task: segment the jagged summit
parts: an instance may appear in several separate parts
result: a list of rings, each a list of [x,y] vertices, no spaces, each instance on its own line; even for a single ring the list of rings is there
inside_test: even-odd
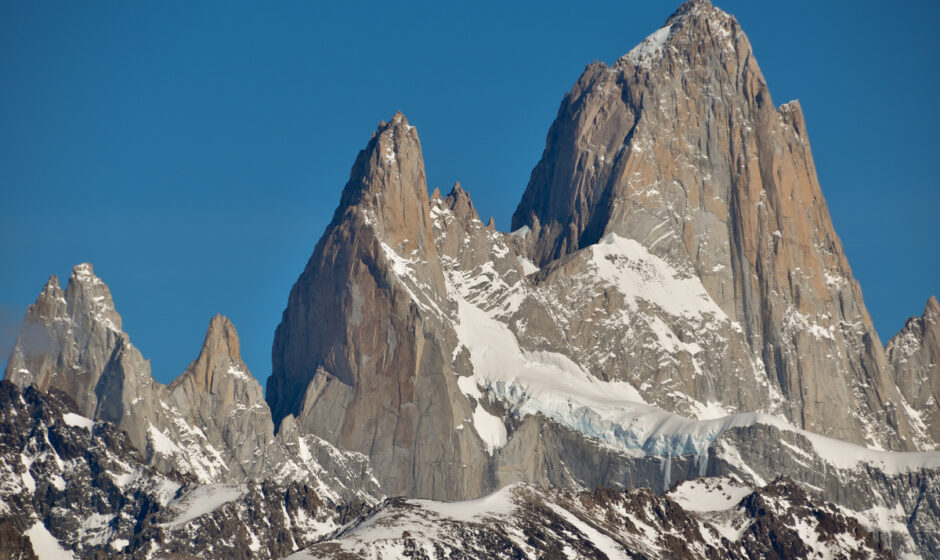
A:
[[[940,318],[940,304],[935,296],[931,295],[928,300],[925,306],[924,316],[930,316],[933,318]]]
[[[900,332],[889,340],[885,348],[887,358],[892,367],[895,382],[904,400],[902,404],[905,408],[910,407],[919,412],[914,420],[917,427],[930,435],[934,442],[940,442],[940,370],[940,306],[935,296],[930,296],[926,304],[922,316],[909,318]]]
[[[663,26],[651,34],[613,64],[612,68],[624,72],[631,72],[635,69],[649,71],[655,67],[659,68],[665,56],[672,55],[680,58],[686,56],[688,50],[712,50],[721,57],[740,57],[750,52],[750,46],[735,18],[706,1],[692,1],[684,4],[668,18]]]
[[[168,389],[171,394],[185,383],[193,393],[206,392],[215,392],[227,378],[233,377],[240,383],[250,386],[249,404],[260,399],[261,389],[257,382],[250,374],[240,355],[240,344],[238,334],[233,324],[225,316],[217,315],[211,319],[199,356],[190,365],[184,373],[169,384]]]
[[[752,381],[735,383],[767,407],[808,429],[843,439],[892,448],[913,449],[926,443],[924,432],[911,424],[911,416],[894,406],[900,401],[871,321],[833,225],[817,178],[804,119],[798,101],[776,108],[747,38],[735,19],[704,1],[682,5],[663,27],[611,66],[591,64],[563,100],[549,132],[546,147],[512,218],[512,231],[527,228],[521,245],[538,268],[593,246],[610,235],[632,240],[682,274],[699,277],[707,295],[741,331],[727,335],[739,349],[728,352]],[[754,402],[742,395],[731,399],[741,404]],[[707,393],[695,398],[728,398]]]
[[[348,212],[357,212],[390,245],[397,249],[398,243],[408,240],[410,249],[428,241],[426,211],[428,199],[426,179],[421,147],[416,128],[410,125],[402,113],[398,112],[389,122],[381,121],[367,145],[359,154],[351,170],[350,177],[343,191],[340,202],[330,227],[334,227],[346,220]]]
[[[468,220],[475,219],[479,220],[479,215],[472,202],[469,193],[461,187],[460,181],[455,183],[451,191],[444,199],[444,203],[457,216],[462,219]]]
[[[708,0],[690,0],[680,5],[667,19],[664,25],[668,26],[691,17],[708,17],[717,20],[725,20],[734,19],[733,16],[716,7]]]

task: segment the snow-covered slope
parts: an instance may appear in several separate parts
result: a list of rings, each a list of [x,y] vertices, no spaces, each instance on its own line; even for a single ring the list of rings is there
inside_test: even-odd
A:
[[[378,560],[411,557],[434,559],[457,558],[554,558],[583,559],[674,558],[678,559],[783,557],[788,558],[893,558],[892,553],[869,531],[831,504],[810,502],[806,494],[793,482],[782,478],[756,491],[732,480],[695,481],[664,496],[645,490],[632,491],[601,489],[589,493],[540,488],[522,484],[512,485],[479,500],[447,503],[399,499],[387,501],[375,514],[341,532],[338,536],[290,556],[289,560],[356,558]],[[709,500],[707,495],[719,495],[721,500]]]

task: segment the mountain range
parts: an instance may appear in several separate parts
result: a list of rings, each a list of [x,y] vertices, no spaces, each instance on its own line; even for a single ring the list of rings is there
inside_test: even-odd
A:
[[[590,63],[564,98],[506,234],[483,222],[463,186],[429,193],[418,130],[399,112],[378,127],[355,161],[335,213],[290,293],[272,347],[272,372],[264,392],[240,357],[238,335],[230,320],[216,315],[192,364],[167,386],[152,379],[149,363],[130,341],[107,286],[87,263],[76,266],[64,290],[53,275],[30,307],[0,385],[0,556],[14,558],[107,557],[360,558],[931,558],[940,556],[940,311],[936,298],[884,345],[876,332],[823,199],[799,102],[775,105],[747,38],[734,18],[704,0],[687,1],[657,30],[613,64]]]

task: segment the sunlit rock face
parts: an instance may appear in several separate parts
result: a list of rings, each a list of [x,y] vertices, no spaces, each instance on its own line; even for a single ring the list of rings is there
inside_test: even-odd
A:
[[[913,423],[892,380],[892,373],[831,221],[817,178],[804,119],[798,101],[775,106],[750,44],[736,20],[707,2],[688,2],[671,16],[662,27],[612,65],[590,64],[563,101],[548,135],[547,146],[513,217],[513,229],[525,228],[525,254],[540,267],[587,250],[611,234],[628,239],[682,276],[697,279],[717,309],[707,322],[688,315],[698,309],[666,309],[665,327],[643,315],[623,325],[641,337],[666,340],[664,353],[637,345],[618,355],[617,344],[607,343],[618,359],[592,365],[611,377],[650,384],[644,394],[667,407],[682,411],[685,397],[739,411],[760,409],[783,415],[799,427],[862,444],[908,450],[933,446],[932,436]]]

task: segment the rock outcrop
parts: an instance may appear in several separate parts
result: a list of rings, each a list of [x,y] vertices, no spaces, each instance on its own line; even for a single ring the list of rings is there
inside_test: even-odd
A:
[[[940,307],[936,298],[932,296],[928,301],[922,316],[909,319],[902,330],[886,344],[886,353],[894,373],[894,379],[903,398],[904,408],[911,410],[910,414],[930,436],[935,443],[940,442]]]

